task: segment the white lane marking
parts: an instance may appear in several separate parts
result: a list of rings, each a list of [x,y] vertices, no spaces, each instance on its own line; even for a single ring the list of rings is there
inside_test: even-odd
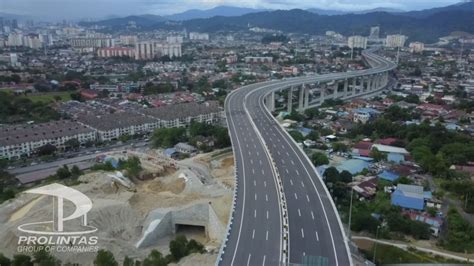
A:
[[[294,193],[295,198],[297,201],[298,198],[296,193]]]
[[[266,193],[266,200],[268,203],[268,195]]]
[[[281,152],[277,151],[277,154],[280,155],[280,153]]]
[[[302,238],[304,238],[304,231],[302,227],[301,230]]]
[[[309,196],[307,195],[306,194],[307,201],[310,202]]]
[[[291,186],[293,186],[293,182],[291,178],[290,181]]]
[[[264,187],[266,187],[266,181],[264,181]]]
[[[255,143],[254,146],[255,150],[257,147]]]
[[[298,170],[296,170],[296,173],[299,177],[300,174]]]
[[[285,169],[286,173],[289,174],[289,173],[288,169]]]
[[[291,159],[291,164],[294,165],[295,165],[294,161],[292,160]]]
[[[261,172],[262,170],[262,175],[265,175],[265,172],[262,168]]]
[[[318,242],[319,240],[319,236],[317,231],[315,231],[316,239]]]
[[[266,232],[266,241],[268,241],[268,229]]]
[[[257,199],[257,194],[255,194],[255,202]]]
[[[251,265],[250,264],[250,260],[251,256],[250,252],[248,258],[247,262],[247,266]]]
[[[301,213],[300,209],[298,209],[298,213],[301,218]]]
[[[255,229],[253,229],[252,235],[252,239],[254,239],[255,233]]]
[[[260,159],[259,164],[262,165],[262,161]]]
[[[259,152],[257,150],[256,155],[259,156]]]
[[[252,168],[252,174],[255,174],[255,169]]]
[[[246,144],[246,148],[248,148],[248,144]]]
[[[282,164],[285,164],[285,162],[282,158],[281,160]]]
[[[315,219],[313,211],[311,211],[311,215],[313,220]]]
[[[251,159],[250,162],[253,166],[253,159]]]
[[[254,186],[256,186],[256,180],[254,180]]]
[[[288,152],[285,153],[287,154],[285,155],[290,156]]]
[[[281,145],[282,149],[285,149],[285,146],[283,145]]]
[[[270,137],[269,136],[269,141],[272,142],[272,138]],[[268,135],[268,134],[267,133],[267,135]]]
[[[262,266],[265,266],[266,255],[263,256],[263,261]]]
[[[266,211],[266,218],[268,221],[269,217],[269,211]]]
[[[251,155],[251,151],[248,151],[249,155],[250,157]]]
[[[255,208],[254,213],[254,218],[256,218],[257,214],[257,210]]]
[[[301,181],[301,185],[304,189],[305,186],[303,181]]]

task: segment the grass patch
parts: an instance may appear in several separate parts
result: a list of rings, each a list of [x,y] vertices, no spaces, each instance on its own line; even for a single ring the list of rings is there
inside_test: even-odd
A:
[[[26,96],[21,96],[29,99],[33,102],[40,102],[47,103],[59,100],[60,101],[67,101],[71,100],[71,95],[70,97],[71,92],[67,91],[65,92],[50,92],[38,94],[30,94]]]
[[[393,246],[381,244],[377,244],[376,259],[376,263],[379,265],[389,264],[414,263],[445,263],[450,262],[459,263],[459,261],[445,258],[444,257],[436,256],[423,252],[417,250],[413,248],[408,248],[408,250],[404,250]],[[361,251],[368,259],[372,260],[373,256],[374,249],[374,245],[371,245],[371,247],[367,249],[361,249]]]

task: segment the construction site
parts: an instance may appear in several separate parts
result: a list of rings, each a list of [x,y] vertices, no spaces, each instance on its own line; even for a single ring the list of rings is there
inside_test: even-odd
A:
[[[214,265],[221,242],[225,235],[231,208],[234,179],[232,150],[216,151],[179,161],[163,156],[161,151],[151,150],[143,152],[122,151],[103,155],[114,160],[126,159],[131,156],[140,158],[142,170],[137,178],[128,178],[125,173],[118,171],[88,171],[78,178],[77,185],[71,186],[91,199],[93,205],[87,216],[88,224],[97,228],[95,234],[98,238],[98,248],[111,251],[119,263],[126,257],[142,260],[155,248],[164,255],[169,253],[169,242],[178,234],[183,234],[189,239],[194,239],[204,245],[207,251],[203,254],[193,254],[181,260],[178,265]],[[0,221],[2,225],[0,232],[0,250],[7,256],[11,257],[17,253],[18,239],[21,233],[18,229],[19,225],[29,222],[46,221],[54,215],[52,206],[51,197],[25,193],[21,193],[14,199],[0,204]],[[74,253],[52,253],[64,263],[78,263],[82,265],[92,265],[96,252]],[[74,207],[64,203],[64,213],[74,212]]]

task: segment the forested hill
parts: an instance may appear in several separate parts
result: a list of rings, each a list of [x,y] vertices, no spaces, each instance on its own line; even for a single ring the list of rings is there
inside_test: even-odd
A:
[[[384,12],[378,12],[366,14],[353,14],[326,16],[327,15],[319,15],[302,10],[295,9],[286,11],[276,11],[255,13],[237,17],[215,17],[207,19],[196,19],[183,22],[183,24],[187,29],[191,30],[211,32],[227,30],[243,30],[249,26],[279,30],[285,32],[289,32],[315,34],[323,34],[330,29],[348,36],[353,33],[367,36],[370,26],[379,25],[383,34],[388,34],[401,33],[409,36],[412,41],[417,40],[427,42],[436,42],[438,38],[449,34],[454,31],[464,31],[474,34],[474,11],[445,11],[423,18],[417,18],[406,16],[392,14]]]
[[[85,26],[98,25],[110,30],[120,30],[132,20],[136,22],[138,30],[148,30],[157,28],[178,29],[185,28],[189,31],[215,32],[220,31],[235,31],[248,30],[248,27],[259,27],[287,32],[311,34],[323,34],[330,29],[345,35],[358,34],[367,36],[370,27],[376,25],[381,27],[382,35],[400,33],[408,35],[411,41],[422,41],[427,43],[436,42],[439,37],[447,36],[454,31],[462,31],[474,34],[474,1],[440,8],[418,11],[399,13],[375,12],[360,14],[322,15],[300,9],[268,11],[247,14],[240,16],[215,16],[210,18],[194,19],[176,22],[163,17],[147,15],[112,19],[104,21],[81,23]]]

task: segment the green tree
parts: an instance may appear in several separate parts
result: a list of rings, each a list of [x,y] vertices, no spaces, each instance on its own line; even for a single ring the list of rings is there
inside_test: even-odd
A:
[[[330,163],[326,155],[322,153],[318,152],[314,152],[312,156],[312,161],[315,166],[319,166],[322,165]]]
[[[292,111],[292,112],[285,116],[285,117],[283,118],[288,119],[300,122],[304,120],[304,116],[300,113],[296,111]]]
[[[320,114],[319,110],[316,108],[309,108],[304,111],[304,113],[307,117],[308,119],[312,119],[318,117]]]
[[[136,156],[130,156],[127,160],[125,167],[127,171],[127,174],[132,177],[137,177],[143,169],[141,165],[140,159]]]
[[[79,168],[77,165],[74,165],[71,169],[71,176],[76,178],[82,175],[83,173]]]
[[[346,152],[348,150],[348,146],[345,144],[340,142],[336,142],[332,144],[332,147],[333,151],[338,152]]]
[[[183,235],[177,235],[176,238],[169,243],[169,249],[174,261],[178,261],[182,258],[188,255],[189,253],[187,249],[188,242],[187,238]]]
[[[127,256],[126,255],[123,262],[123,266],[135,266],[135,261]]]
[[[34,264],[32,261],[31,257],[27,255],[21,254],[16,254],[18,255],[14,255],[13,260],[11,265],[14,266],[33,266]]]
[[[67,149],[74,149],[74,150],[79,148],[80,147],[80,143],[77,138],[73,138],[68,140],[64,143]]]
[[[370,152],[369,156],[374,159],[374,161],[378,162],[387,159],[387,155],[385,153],[381,152],[376,148],[374,147]]]
[[[187,247],[188,253],[204,253],[205,251],[205,250],[204,246],[200,243],[193,239],[192,239],[188,242]]]
[[[51,155],[55,153],[57,149],[54,145],[48,143],[42,146],[37,149],[37,154],[40,156],[44,156]]]
[[[312,130],[306,137],[306,138],[311,140],[314,141],[318,141],[320,136],[319,135],[319,134],[316,130]]]
[[[53,256],[48,252],[43,249],[43,250],[36,252],[33,256],[35,265],[42,266],[60,266],[62,262]]]
[[[352,174],[346,170],[344,170],[339,174],[339,178],[341,182],[348,183],[352,182]]]
[[[180,142],[186,140],[186,130],[183,128],[161,128],[155,130],[151,138],[152,144],[154,147],[158,147],[165,148],[171,147]]]
[[[290,130],[292,131],[289,131],[290,136],[292,136],[292,137],[295,141],[299,143],[304,141],[304,138],[301,132],[294,130]]]
[[[11,264],[12,263],[10,259],[5,256],[1,253],[0,254],[0,265],[3,266],[10,266]]]
[[[156,250],[152,250],[150,254],[144,260],[142,265],[145,266],[166,266],[168,263],[166,259],[160,252]]]
[[[58,169],[56,172],[56,176],[60,179],[65,179],[71,177],[71,173],[67,165],[63,165],[63,167],[59,168]]]
[[[324,177],[326,182],[329,183],[336,183],[339,178],[339,171],[334,167],[328,167],[324,172],[323,177]]]
[[[94,265],[97,266],[118,266],[118,264],[113,255],[112,252],[106,250],[100,249],[97,254],[95,259],[94,260]]]

